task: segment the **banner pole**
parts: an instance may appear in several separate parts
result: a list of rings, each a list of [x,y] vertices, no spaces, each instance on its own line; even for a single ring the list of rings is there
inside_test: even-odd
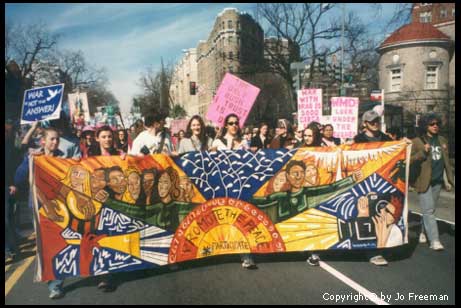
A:
[[[383,111],[383,115],[381,119],[381,127],[383,132],[386,133],[386,128],[385,117],[384,100],[384,89],[381,89],[381,106]]]

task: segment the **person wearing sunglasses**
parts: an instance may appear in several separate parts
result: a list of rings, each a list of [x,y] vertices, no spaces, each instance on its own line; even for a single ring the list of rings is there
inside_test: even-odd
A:
[[[434,112],[421,116],[420,125],[420,136],[412,139],[412,150],[410,162],[413,170],[417,167],[415,171],[415,179],[412,185],[418,193],[419,201],[423,216],[422,223],[422,231],[419,237],[419,243],[426,243],[428,238],[429,240],[431,249],[439,251],[444,249],[439,239],[439,235],[435,212],[442,185],[444,185],[446,190],[450,191],[454,185],[453,169],[449,160],[448,143],[446,139],[439,135],[441,120]]]
[[[372,110],[368,110],[363,114],[362,119],[362,123],[364,128],[363,132],[362,132],[355,136],[353,140],[356,143],[375,142],[392,141],[392,139],[381,131],[381,120],[380,116],[376,111]],[[384,266],[388,264],[387,260],[382,256],[380,249],[378,249],[369,253],[367,252],[370,262],[378,266]]]
[[[241,149],[248,150],[249,148],[246,142],[243,142],[242,137],[242,132],[239,125],[240,125],[239,118],[236,114],[230,114],[226,116],[224,122],[224,126],[222,132],[221,137],[215,139],[212,144],[212,148],[216,148],[218,150],[239,150]]]
[[[242,140],[242,133],[240,128],[239,117],[235,114],[230,114],[226,116],[224,122],[224,126],[222,132],[221,137],[217,138],[213,141],[212,148],[215,149],[215,147],[218,151],[225,150],[249,150],[248,144]],[[251,254],[241,254],[242,267],[246,269],[257,269],[257,265],[255,263]]]
[[[379,115],[376,111],[372,110],[368,110],[363,114],[362,118],[362,122],[364,126],[363,132],[359,134],[354,137],[354,142],[356,143],[373,142],[392,141],[392,139],[381,131],[381,119]]]

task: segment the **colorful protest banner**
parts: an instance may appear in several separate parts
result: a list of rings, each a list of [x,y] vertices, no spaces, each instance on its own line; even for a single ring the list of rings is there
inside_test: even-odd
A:
[[[171,121],[171,126],[170,131],[171,129],[171,134],[173,135],[177,133],[181,130],[182,130],[186,131],[188,122],[189,122],[189,119],[175,119]]]
[[[344,139],[349,138],[353,138],[358,132],[358,119],[359,99],[355,97],[331,97],[331,103],[332,113],[330,119],[330,123],[334,125],[334,135],[335,137]]]
[[[69,105],[70,115],[73,120],[73,122],[77,122],[78,119],[80,114],[83,114],[85,122],[89,122],[91,118],[90,114],[89,109],[87,94],[86,92],[80,92],[78,93],[74,93],[68,94],[68,99]]]
[[[63,94],[64,84],[58,84],[49,86],[30,89],[25,91],[21,116],[20,124],[28,124],[37,121],[58,119],[60,116],[61,107]]]
[[[306,128],[309,123],[313,121],[317,122],[322,123],[322,89],[303,89],[298,91],[298,128]]]
[[[275,253],[296,251],[370,249],[399,246],[408,243],[407,202],[407,184],[411,144],[395,141],[312,148],[251,151],[190,152],[176,159],[160,154],[122,159],[118,156],[91,157],[80,161],[36,155],[31,162],[31,183],[37,239],[38,266],[35,275],[35,281],[43,281],[153,268],[169,264],[224,254],[259,253]]]
[[[245,81],[229,73],[226,73],[212,103],[209,107],[206,118],[221,127],[224,127],[224,120],[227,115],[233,113],[239,116],[240,127],[242,128],[260,91],[260,89]]]

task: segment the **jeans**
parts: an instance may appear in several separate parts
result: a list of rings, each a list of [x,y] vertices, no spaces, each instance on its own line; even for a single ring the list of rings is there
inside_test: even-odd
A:
[[[5,206],[4,204],[5,210],[5,252],[12,253],[17,253],[17,243],[15,226],[14,207],[14,199],[9,193],[9,189],[5,184]]]
[[[438,185],[430,186],[425,193],[419,193],[419,203],[422,211],[423,217],[423,221],[422,228],[425,232],[430,242],[437,241],[439,240],[439,235],[437,223],[435,215],[436,204],[440,194],[441,188],[441,184],[436,184]]]
[[[48,288],[50,292],[55,289],[60,288],[58,289],[62,289],[62,285],[63,287],[64,280],[52,280],[48,282]]]

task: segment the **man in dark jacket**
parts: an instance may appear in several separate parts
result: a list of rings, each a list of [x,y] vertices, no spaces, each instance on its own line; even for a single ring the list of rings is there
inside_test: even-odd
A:
[[[363,114],[362,118],[362,122],[364,126],[364,131],[354,137],[354,142],[357,143],[373,142],[392,141],[392,139],[381,131],[381,120],[379,114],[373,110],[368,110]],[[376,265],[383,266],[388,264],[385,258],[381,255],[379,249],[369,254],[370,262]]]
[[[364,131],[354,137],[354,143],[374,142],[387,141],[392,141],[392,139],[381,131],[381,124],[380,126],[381,120],[379,114],[373,110],[368,110],[363,114],[362,118],[362,122],[364,125]]]

